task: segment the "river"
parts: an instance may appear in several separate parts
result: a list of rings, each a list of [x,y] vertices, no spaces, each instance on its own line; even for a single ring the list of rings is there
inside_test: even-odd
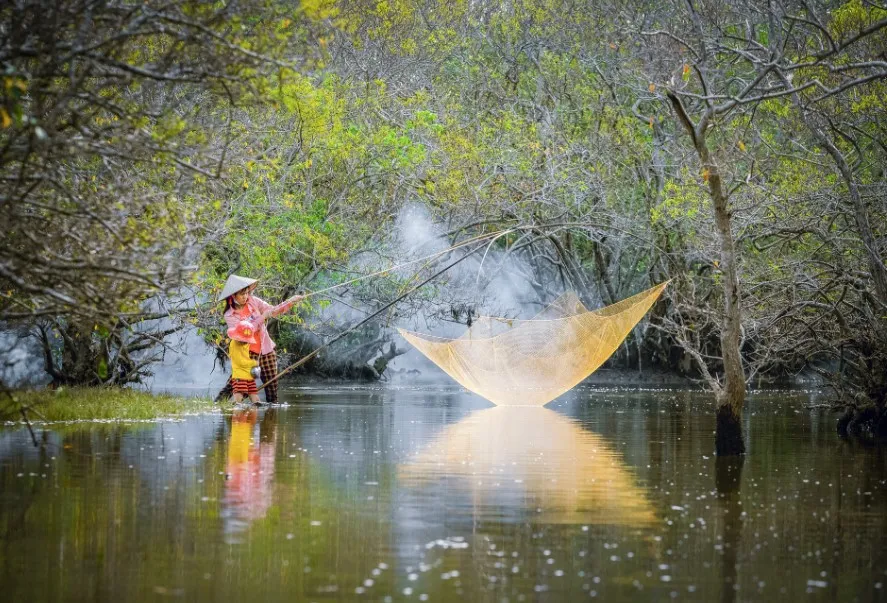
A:
[[[714,457],[714,405],[709,395],[680,389],[580,388],[543,408],[497,407],[453,387],[318,387],[285,388],[285,406],[206,414],[174,421],[53,425],[37,430],[45,445],[35,449],[26,430],[10,426],[0,431],[0,580],[7,601],[154,601],[168,598],[195,601],[573,601],[594,598],[609,601],[882,601],[887,600],[887,452],[837,438],[834,415],[804,407],[813,397],[804,391],[753,394],[743,416],[748,453],[742,461]]]

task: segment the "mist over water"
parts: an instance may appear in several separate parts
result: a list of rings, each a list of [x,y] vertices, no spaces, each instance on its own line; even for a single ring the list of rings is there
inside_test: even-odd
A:
[[[28,387],[44,385],[49,382],[49,376],[43,371],[44,366],[41,347],[37,340],[29,335],[28,331],[23,329],[0,331],[0,381],[10,387]]]
[[[137,387],[159,392],[167,391],[205,395],[214,395],[226,382],[230,374],[230,365],[220,363],[212,346],[208,345],[195,326],[172,315],[136,326],[136,331],[163,331],[178,327],[177,331],[163,339],[163,343],[140,354],[140,358],[154,357],[160,359],[149,366],[149,373]],[[170,309],[191,308],[208,302],[207,298],[195,292],[186,289],[179,292],[173,299],[151,300],[146,304],[146,310],[162,314]],[[218,314],[218,321],[222,322],[223,302],[213,305]]]
[[[439,268],[480,245],[482,249],[446,272],[435,284],[451,297],[463,300],[472,306],[475,316],[482,315],[517,317],[528,317],[537,312],[539,308],[559,295],[561,291],[546,292],[551,297],[541,300],[529,282],[531,268],[513,254],[504,259],[502,252],[491,245],[492,238],[475,245],[466,246],[455,252],[453,256],[437,261]],[[401,253],[407,256],[419,257],[449,248],[450,244],[441,225],[435,224],[425,208],[418,205],[411,205],[404,208],[397,222],[397,232],[402,242]]]
[[[492,239],[477,244],[483,248],[449,270],[431,285],[442,300],[448,300],[458,316],[448,316],[438,308],[431,314],[424,308],[397,324],[405,329],[447,338],[455,338],[464,334],[468,327],[468,310],[473,320],[480,316],[495,316],[513,318],[530,318],[563,291],[546,291],[542,299],[530,282],[533,269],[515,255],[506,256],[491,243]],[[411,205],[404,208],[397,221],[396,239],[399,243],[401,256],[410,259],[421,257],[449,248],[450,244],[441,225],[434,223],[426,208],[418,205]],[[406,354],[398,357],[390,364],[392,373],[400,373],[391,379],[402,379],[407,372],[411,378],[448,382],[448,377],[421,354],[411,349],[411,345],[398,336],[398,346],[411,350]],[[477,246],[472,244],[436,261],[436,269],[445,266]]]
[[[217,358],[213,350],[199,334],[196,328],[187,326],[180,332],[170,337],[167,343],[167,348],[161,351],[161,361],[151,365],[151,375],[144,378],[141,387],[154,391],[192,392],[196,395],[215,395],[227,381],[230,374],[230,363],[222,364]]]

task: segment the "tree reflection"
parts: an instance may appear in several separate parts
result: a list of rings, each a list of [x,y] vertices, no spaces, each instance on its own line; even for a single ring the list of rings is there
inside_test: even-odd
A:
[[[736,600],[737,588],[737,561],[741,538],[742,527],[740,491],[741,476],[745,458],[741,456],[717,456],[715,466],[715,483],[718,494],[718,504],[723,516],[721,602],[726,603],[731,603]]]

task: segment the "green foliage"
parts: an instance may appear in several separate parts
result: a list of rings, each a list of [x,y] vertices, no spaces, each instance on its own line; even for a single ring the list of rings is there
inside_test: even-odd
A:
[[[853,0],[826,14],[823,3],[807,4],[788,29],[779,17],[729,3],[705,7],[694,16],[647,3],[601,8],[557,0],[530,0],[496,4],[435,0],[304,0],[297,5],[256,0],[242,11],[218,3],[172,2],[173,9],[211,29],[159,29],[115,48],[113,55],[131,69],[107,80],[87,79],[84,96],[70,95],[64,73],[36,80],[43,71],[29,52],[1,67],[0,148],[21,149],[26,139],[54,179],[40,179],[32,205],[17,205],[6,249],[19,266],[52,261],[91,258],[75,283],[60,287],[71,270],[46,271],[42,279],[2,280],[0,310],[87,307],[80,329],[95,347],[108,338],[94,324],[114,325],[121,312],[135,312],[145,297],[189,283],[212,296],[232,271],[261,278],[263,296],[275,302],[301,288],[317,289],[397,261],[387,248],[391,224],[405,206],[418,204],[456,237],[516,224],[537,227],[496,243],[526,263],[526,279],[541,293],[571,286],[596,300],[609,285],[614,296],[639,290],[648,281],[676,277],[676,302],[663,313],[689,329],[717,371],[718,315],[723,281],[709,186],[713,166],[724,184],[743,285],[755,293],[740,301],[753,329],[808,294],[783,297],[782,292],[829,282],[821,266],[847,267],[864,256],[847,203],[848,187],[805,125],[804,115],[815,115],[850,164],[872,210],[875,238],[884,237],[883,213],[874,202],[883,183],[887,113],[884,77],[839,89],[882,52],[884,29],[861,35],[885,17],[883,9]],[[776,47],[788,80],[807,84],[800,92],[734,105],[727,102],[763,71],[746,49]],[[703,165],[665,93],[678,92],[691,121],[716,106],[704,135],[712,163]],[[357,290],[371,305],[396,296],[411,280],[400,274]],[[76,103],[60,107],[58,121],[47,123],[35,113],[34,89]],[[219,341],[217,312],[196,320],[208,339]],[[295,346],[304,323],[293,315],[279,337]],[[416,295],[421,304],[439,302],[447,288],[440,284]],[[777,90],[785,83],[769,70],[753,90]],[[134,74],[173,65],[176,82]],[[691,23],[719,44],[700,54]],[[114,375],[115,368],[93,360],[83,365],[92,373]],[[747,337],[765,349],[774,340],[763,330]],[[23,159],[3,157],[7,173],[16,173]],[[88,146],[62,133],[89,131]],[[22,285],[49,287],[75,303]],[[833,285],[823,286],[819,298],[838,299]],[[837,41],[835,57],[812,56]],[[70,27],[53,34],[63,40],[75,35]],[[815,103],[806,114],[797,103]],[[818,17],[826,27],[808,27]]]
[[[663,190],[663,199],[661,203],[652,208],[650,217],[653,224],[668,223],[672,225],[689,224],[696,218],[699,212],[707,207],[708,201],[705,192],[696,182],[689,181],[667,180]],[[685,171],[684,178],[688,177]]]
[[[5,208],[9,233],[0,249],[0,261],[6,266],[0,278],[6,296],[0,298],[0,317],[14,320],[49,316],[76,317],[84,322],[111,321],[120,313],[135,313],[145,299],[181,288],[192,268],[186,258],[200,245],[221,208],[219,185],[212,179],[222,173],[227,121],[231,107],[242,102],[264,103],[268,67],[285,54],[295,36],[295,28],[282,27],[279,17],[286,7],[262,0],[232,6],[188,0],[138,3],[124,11],[103,3],[86,10],[75,0],[64,0],[50,5],[29,1],[0,9],[0,29],[20,32],[9,40],[0,62],[0,171],[10,175],[0,191],[0,202]]]
[[[829,28],[832,33],[840,38],[851,36],[887,17],[887,9],[861,0],[851,0],[832,12]],[[879,39],[884,40],[883,34]]]

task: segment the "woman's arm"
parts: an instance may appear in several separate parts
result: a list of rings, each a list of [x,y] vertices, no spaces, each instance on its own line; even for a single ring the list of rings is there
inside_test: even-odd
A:
[[[261,302],[262,306],[257,305],[257,309],[262,313],[263,320],[272,317],[276,317],[289,311],[295,304],[304,299],[305,295],[294,295],[276,306],[272,306],[263,301],[256,298],[252,298],[256,301]]]
[[[254,311],[258,312],[258,317],[250,317],[256,327],[260,326],[267,318],[275,316],[274,311],[276,307],[269,304],[263,300],[254,296],[252,296],[249,303]]]
[[[294,305],[304,299],[305,295],[298,294],[289,298],[274,308],[274,316],[288,312]]]
[[[248,302],[252,311],[258,313],[250,318],[256,328],[257,328],[266,320],[271,317],[276,317],[289,311],[295,304],[304,299],[305,295],[294,295],[277,306],[273,306],[258,297],[252,296]],[[240,319],[234,312],[226,312],[225,317],[226,321],[230,327],[235,326]]]

